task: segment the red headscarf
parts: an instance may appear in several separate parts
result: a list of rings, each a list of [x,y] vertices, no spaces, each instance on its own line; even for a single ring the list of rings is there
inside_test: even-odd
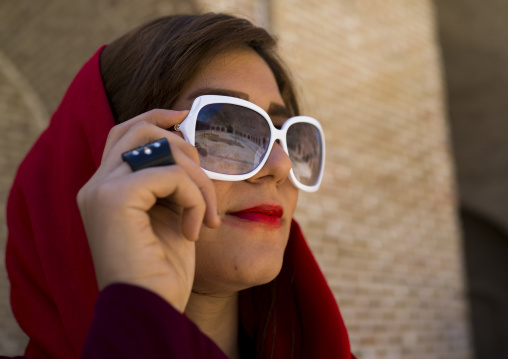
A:
[[[11,283],[11,299],[14,315],[30,339],[25,355],[30,358],[79,358],[94,312],[94,304],[98,295],[98,290],[87,240],[76,202],[77,193],[99,166],[108,133],[115,123],[102,82],[99,64],[101,48],[85,65],[75,78],[46,130],[40,137],[19,168],[8,202],[7,217],[9,233],[6,258],[6,263]],[[334,298],[296,223],[293,222],[282,272],[272,284],[249,290],[242,294],[240,305],[242,324],[251,339],[271,357],[278,358],[351,358],[347,333]],[[268,326],[258,318],[270,317]]]

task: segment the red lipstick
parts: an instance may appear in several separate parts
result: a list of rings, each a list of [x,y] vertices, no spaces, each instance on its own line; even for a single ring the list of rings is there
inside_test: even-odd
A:
[[[251,222],[262,224],[274,227],[279,227],[282,225],[281,218],[283,214],[283,207],[276,205],[270,205],[261,205],[231,213],[228,213],[231,215],[242,221]]]

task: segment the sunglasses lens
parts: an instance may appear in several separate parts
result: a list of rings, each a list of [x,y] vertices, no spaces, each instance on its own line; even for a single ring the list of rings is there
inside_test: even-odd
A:
[[[267,151],[270,138],[270,128],[264,117],[252,110],[238,105],[215,103],[204,106],[200,111],[197,117],[195,136],[195,145],[198,151],[200,160],[200,167],[210,171],[224,174],[237,175],[249,173],[259,165]]]
[[[308,186],[313,186],[318,182],[320,173],[323,165],[322,158],[323,144],[319,130],[311,124],[305,123],[295,123],[288,128],[287,135],[287,144],[289,153],[292,163],[292,170],[297,180],[301,183]]]

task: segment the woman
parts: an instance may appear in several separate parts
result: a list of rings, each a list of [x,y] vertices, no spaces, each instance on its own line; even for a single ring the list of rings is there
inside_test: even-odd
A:
[[[96,53],[75,78],[49,125],[21,166],[9,197],[8,211],[9,236],[6,261],[12,286],[11,295],[14,314],[30,339],[25,355],[30,358],[116,357],[233,358],[351,358],[347,334],[333,296],[292,217],[300,189],[316,191],[322,174],[322,138],[315,120],[298,116],[298,106],[289,76],[274,53],[275,42],[269,34],[245,20],[221,14],[175,16],[159,19],[131,32]]]

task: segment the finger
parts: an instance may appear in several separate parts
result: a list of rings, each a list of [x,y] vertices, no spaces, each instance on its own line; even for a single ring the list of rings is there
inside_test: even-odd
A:
[[[141,122],[145,122],[163,129],[168,129],[182,122],[188,114],[189,110],[181,111],[177,111],[161,109],[155,109],[141,114],[131,119],[113,127],[109,134],[104,151],[104,155],[108,153],[113,145],[133,126]]]
[[[209,227],[214,228],[220,225],[220,218],[217,212],[217,204],[214,185],[205,173],[199,166],[199,156],[195,147],[187,143],[179,136],[164,129],[172,124],[181,122],[188,113],[187,111],[153,110],[141,115],[117,126],[119,128],[112,129],[101,167],[101,172],[111,172],[122,163],[121,154],[131,149],[164,137],[169,140],[172,153],[176,163],[183,166],[196,184],[201,190],[206,203],[206,211],[204,224]],[[130,169],[122,169],[118,175],[123,175],[129,172]]]
[[[206,210],[204,219],[204,223],[207,227],[216,228],[220,225],[220,217],[217,212],[217,198],[214,184],[199,165],[191,158],[187,154],[183,152],[181,147],[178,147],[173,144],[170,144],[175,162],[182,167],[200,190],[206,205]]]
[[[165,130],[144,121],[138,121],[138,123],[130,127],[124,135],[110,150],[110,152],[101,166],[103,171],[112,172],[114,167],[120,166],[121,162],[121,155],[127,148],[131,149],[134,144],[141,145],[163,137],[167,138],[170,143],[171,152],[176,163],[184,168],[192,179],[201,190],[206,203],[206,211],[204,224],[211,228],[217,228],[220,224],[220,218],[217,212],[217,202],[215,192],[215,187],[204,171],[199,166],[199,156],[196,149],[181,138]],[[129,172],[130,169],[125,168],[119,171],[118,175],[123,175]]]
[[[206,204],[201,191],[184,169],[177,165],[167,167],[151,168],[133,173],[125,180],[124,187],[121,192],[129,193],[130,199],[130,208],[144,212],[148,212],[157,201],[158,198],[165,198],[173,204],[183,209],[181,227],[183,235],[189,240],[194,241],[198,239],[200,228],[205,216]]]
[[[215,190],[215,186],[202,169],[197,164],[184,154],[183,155],[177,147],[173,153],[177,163],[184,170],[200,191],[205,203],[205,214],[203,224],[210,228],[217,228],[221,222],[220,217],[217,211],[217,198]]]
[[[166,138],[173,148],[176,146],[197,162],[199,162],[199,158],[196,149],[182,138],[174,133],[166,130],[144,121],[140,121],[132,126],[113,144],[109,145],[108,153],[104,152],[101,166],[103,171],[111,171],[122,162],[121,156],[125,152],[162,138]]]
[[[172,151],[176,163],[187,172],[189,177],[193,180],[200,191],[206,204],[205,216],[203,224],[210,228],[216,228],[220,225],[221,220],[217,210],[217,200],[214,183],[210,180],[204,171],[194,162],[188,157],[183,154],[176,146]],[[100,173],[99,170],[89,182],[89,186],[93,182],[98,183],[119,178],[130,175],[132,171],[128,164],[122,161],[114,170]],[[145,174],[150,168],[137,171]],[[169,168],[169,166],[156,167],[159,168]]]

